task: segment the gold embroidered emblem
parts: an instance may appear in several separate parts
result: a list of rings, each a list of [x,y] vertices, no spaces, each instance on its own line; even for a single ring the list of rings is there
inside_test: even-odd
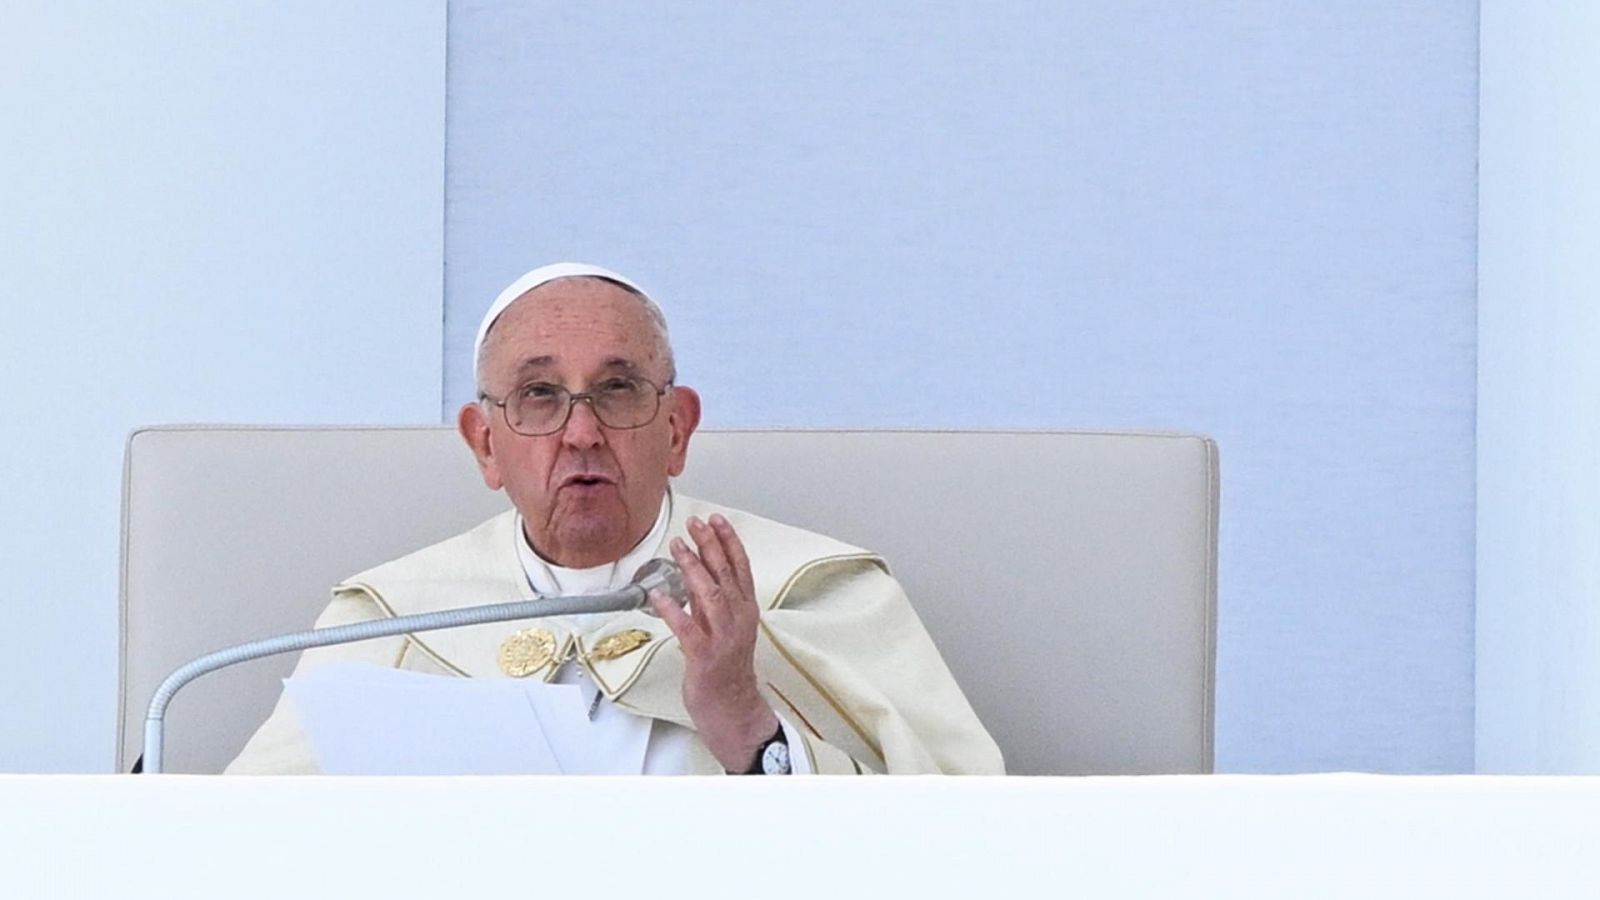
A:
[[[541,670],[554,658],[556,648],[554,636],[548,631],[536,628],[519,631],[507,638],[499,647],[498,661],[501,671],[511,677],[522,678]]]
[[[608,636],[599,641],[590,655],[594,660],[607,661],[619,658],[648,643],[653,639],[649,632],[639,629],[629,629]]]

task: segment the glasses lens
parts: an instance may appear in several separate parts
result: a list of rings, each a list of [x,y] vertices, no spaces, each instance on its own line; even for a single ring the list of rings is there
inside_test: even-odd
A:
[[[660,396],[653,386],[639,379],[629,378],[610,378],[602,381],[591,388],[590,395],[595,413],[603,424],[614,429],[626,429],[639,427],[651,421],[656,414]]]
[[[514,431],[529,435],[538,435],[550,433],[559,429],[565,420],[570,402],[570,394],[559,385],[537,382],[527,384],[508,397],[505,405],[508,422]]]

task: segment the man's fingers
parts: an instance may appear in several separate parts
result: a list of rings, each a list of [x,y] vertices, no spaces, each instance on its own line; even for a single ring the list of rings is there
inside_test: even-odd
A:
[[[682,573],[691,598],[690,607],[695,621],[708,631],[714,630],[713,625],[723,614],[716,583],[700,559],[681,538],[674,538],[670,545],[671,552]]]
[[[741,590],[740,582],[724,550],[721,534],[706,523],[692,516],[688,521],[688,528],[698,547],[699,555],[722,589],[725,599],[731,600],[736,599],[733,593]]]
[[[665,622],[687,652],[698,650],[701,635],[701,629],[688,612],[674,601],[660,588],[650,591],[648,599],[653,610]]]
[[[721,514],[712,514],[710,523],[719,536],[728,559],[735,573],[744,596],[753,601],[756,599],[752,572],[748,555],[737,533],[729,522]]]

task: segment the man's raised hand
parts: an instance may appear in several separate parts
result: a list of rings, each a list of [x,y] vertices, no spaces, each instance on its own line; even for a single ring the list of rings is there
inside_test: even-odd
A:
[[[715,513],[708,523],[691,516],[686,527],[697,548],[693,549],[680,538],[673,539],[670,552],[683,573],[690,600],[685,610],[657,591],[650,596],[652,606],[677,637],[685,659],[683,697],[686,709],[709,750],[728,772],[744,772],[752,763],[759,748],[778,728],[778,718],[758,692],[754,666],[754,651],[760,614],[746,550],[730,523]]]

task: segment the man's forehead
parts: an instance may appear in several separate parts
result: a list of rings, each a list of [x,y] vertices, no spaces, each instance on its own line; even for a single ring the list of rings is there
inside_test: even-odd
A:
[[[660,354],[656,346],[658,330],[636,299],[624,293],[619,296],[529,295],[509,307],[490,333],[486,343],[495,347],[494,353],[523,366],[536,361],[547,366],[563,362],[593,364],[595,355],[638,365]]]

